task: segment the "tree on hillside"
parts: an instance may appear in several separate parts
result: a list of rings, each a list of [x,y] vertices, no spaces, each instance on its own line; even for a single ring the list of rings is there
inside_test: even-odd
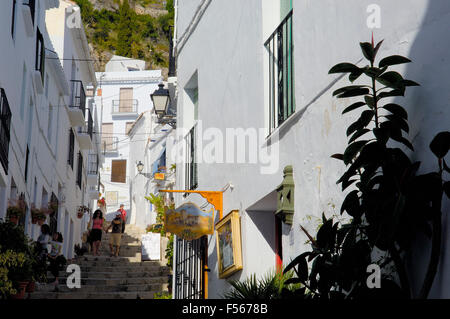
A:
[[[119,23],[117,44],[116,49],[117,47],[116,54],[118,55],[128,57],[132,57],[132,52],[133,34],[136,28],[135,29],[136,24],[133,15],[134,13],[131,9],[128,0],[124,0],[119,7]]]

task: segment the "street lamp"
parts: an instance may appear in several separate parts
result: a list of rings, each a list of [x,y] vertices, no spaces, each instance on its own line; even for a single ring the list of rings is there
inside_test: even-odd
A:
[[[154,105],[155,111],[155,112],[160,118],[167,114],[169,103],[170,105],[170,97],[168,89],[164,89],[164,83],[163,85],[162,83],[158,85],[159,87],[154,93],[150,95]]]
[[[140,175],[141,173],[142,175],[142,172],[144,168],[144,164],[140,161],[139,162],[137,165],[137,169]]]

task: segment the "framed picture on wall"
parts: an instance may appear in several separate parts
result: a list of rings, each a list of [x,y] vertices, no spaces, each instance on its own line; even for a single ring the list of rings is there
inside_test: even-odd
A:
[[[226,278],[243,268],[242,261],[241,238],[239,210],[234,210],[223,218],[215,225],[216,235],[216,245],[218,258],[219,278],[221,279]]]

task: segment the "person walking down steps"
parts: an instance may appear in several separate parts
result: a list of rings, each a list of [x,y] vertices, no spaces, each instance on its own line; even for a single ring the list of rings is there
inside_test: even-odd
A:
[[[121,233],[124,233],[125,231],[125,226],[126,222],[127,214],[126,210],[124,208],[124,204],[121,204],[119,209],[118,211],[121,215],[122,221],[123,221],[122,225],[122,229]]]
[[[112,232],[111,236],[109,240],[110,252],[110,257],[116,256],[117,257],[119,256],[119,252],[121,239],[122,235],[123,224],[122,216],[120,212],[117,212],[116,216],[112,221],[109,227],[106,229],[106,233],[108,232],[110,228],[112,228]]]

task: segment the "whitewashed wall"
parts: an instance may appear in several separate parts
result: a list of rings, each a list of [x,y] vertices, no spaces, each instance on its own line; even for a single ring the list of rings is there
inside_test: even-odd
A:
[[[48,202],[52,193],[56,194],[60,202],[58,224],[58,231],[62,232],[64,239],[64,254],[70,259],[73,255],[73,245],[81,241],[81,227],[80,220],[76,218],[76,207],[87,204],[87,196],[79,189],[75,187],[75,173],[67,166],[68,152],[68,134],[70,125],[65,107],[68,102],[68,81],[71,75],[67,67],[53,57],[62,58],[89,59],[85,52],[77,51],[81,44],[74,33],[70,33],[65,23],[66,19],[65,9],[73,4],[64,1],[46,1],[38,0],[36,4],[36,13],[34,27],[30,15],[22,11],[27,7],[17,0],[15,40],[11,39],[11,1],[2,2],[0,11],[2,28],[0,35],[2,46],[2,59],[0,63],[0,86],[6,89],[12,113],[9,174],[0,169],[0,217],[4,218],[7,201],[10,197],[11,177],[17,186],[17,193],[24,192],[27,203],[40,207]],[[36,86],[39,82],[34,79],[35,69],[36,27],[40,30],[44,37],[44,44],[46,48],[45,85],[43,93],[39,94]],[[29,211],[24,228],[29,236],[36,239],[40,232],[39,226],[31,224]],[[85,66],[80,66],[79,72],[85,83],[96,83],[85,61]],[[28,143],[30,151],[28,170],[28,182],[24,180],[26,149]],[[31,26],[28,36],[26,29],[26,25]],[[23,68],[24,64],[27,69],[23,78]],[[43,196],[43,189],[47,192],[47,197]],[[53,111],[49,117],[50,109],[50,104]],[[79,151],[76,143],[75,154]],[[62,200],[65,193],[65,203]],[[62,43],[67,44],[65,49]],[[84,174],[83,181],[87,180]]]
[[[105,187],[105,191],[118,191],[118,205],[108,205],[107,210],[108,214],[112,214],[118,209],[120,204],[123,203],[129,215],[130,208],[130,179],[134,178],[135,170],[131,170],[131,167],[136,167],[136,163],[130,161],[130,152],[134,143],[130,143],[130,138],[126,133],[126,123],[135,122],[139,114],[152,109],[153,105],[150,96],[157,88],[162,79],[161,74],[161,70],[153,70],[149,71],[115,72],[105,72],[97,73],[97,78],[102,91],[102,96],[95,96],[95,103],[100,109],[102,123],[113,123],[113,136],[118,138],[118,153],[106,153],[104,160],[103,167],[101,171],[101,181]],[[129,116],[122,115],[118,116],[112,115],[112,100],[120,100],[120,88],[133,88],[133,99],[138,100],[138,107],[137,114]],[[111,183],[111,161],[120,159],[127,160],[127,183]]]
[[[343,196],[336,182],[345,170],[341,162],[331,159],[330,155],[344,150],[346,143],[345,129],[355,118],[339,115],[350,100],[338,100],[331,98],[332,91],[347,82],[332,83],[337,77],[326,74],[333,65],[342,62],[359,63],[361,56],[359,42],[371,40],[371,32],[366,25],[368,4],[379,3],[381,10],[381,29],[373,30],[376,41],[385,40],[379,56],[402,54],[412,59],[414,63],[397,68],[405,77],[421,83],[421,87],[408,90],[406,98],[395,100],[406,106],[410,114],[410,137],[416,149],[415,158],[424,161],[422,169],[427,172],[436,164],[427,146],[436,133],[449,128],[450,114],[448,110],[450,74],[448,52],[450,41],[446,35],[449,25],[450,4],[446,1],[367,1],[353,0],[338,4],[334,1],[294,1],[294,52],[296,112],[279,130],[279,167],[274,174],[262,175],[257,164],[199,164],[199,190],[219,190],[230,181],[236,186],[224,194],[224,213],[239,208],[241,214],[244,269],[230,278],[242,279],[253,273],[261,276],[276,266],[272,250],[273,242],[270,230],[272,221],[267,212],[245,212],[250,208],[258,207],[258,203],[264,202],[263,208],[271,209],[274,200],[260,201],[282,181],[282,169],[287,165],[293,165],[295,184],[295,206],[294,225],[283,230],[283,251],[285,263],[309,247],[305,243],[307,238],[299,229],[300,224],[315,233],[318,217],[324,212],[329,216],[339,211]],[[274,26],[274,16],[267,1],[250,0],[246,1],[230,0],[212,2],[186,43],[178,51],[178,122],[186,125],[183,118],[191,116],[186,111],[183,90],[194,73],[198,72],[199,100],[199,117],[202,121],[203,128],[218,127],[224,132],[226,127],[267,128],[267,105],[265,59],[264,43]],[[209,257],[209,297],[219,297],[228,287],[224,280],[218,280],[215,239],[210,236]],[[442,264],[430,297],[450,297],[449,285],[450,275],[446,269],[450,258],[443,248]],[[415,255],[411,273],[416,282],[422,280],[424,262],[430,251],[423,243]],[[177,36],[179,40],[193,12],[186,3],[178,2]],[[177,172],[177,187],[183,187],[184,168],[180,163]],[[445,201],[443,223],[447,224],[448,201]],[[450,239],[446,227],[444,233],[444,249]],[[192,195],[188,199],[204,203]],[[185,199],[177,195],[177,205]]]

